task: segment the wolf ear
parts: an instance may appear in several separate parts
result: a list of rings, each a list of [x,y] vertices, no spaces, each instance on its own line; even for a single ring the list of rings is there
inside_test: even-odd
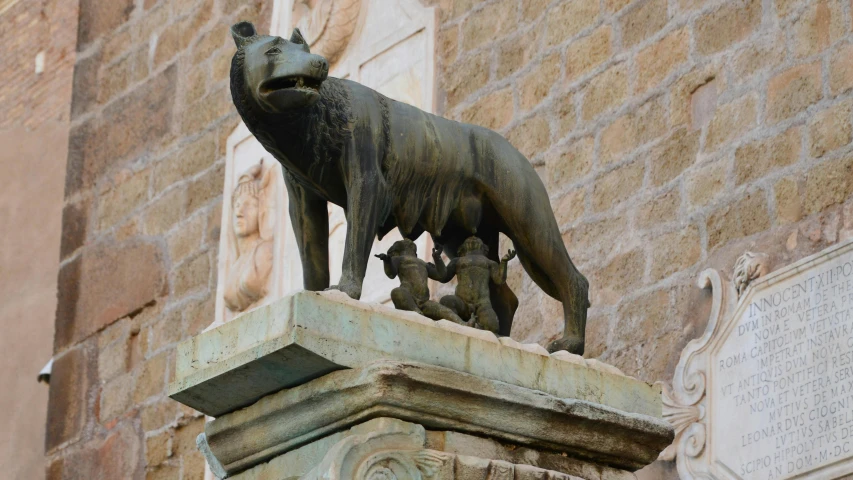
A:
[[[295,44],[302,45],[305,50],[309,52],[309,47],[303,36],[301,32],[298,28],[294,28],[291,38],[290,37],[290,42]]]
[[[249,41],[253,37],[257,35],[254,25],[250,22],[243,21],[245,22],[240,22],[232,26],[230,30],[233,38],[238,49],[244,47]]]

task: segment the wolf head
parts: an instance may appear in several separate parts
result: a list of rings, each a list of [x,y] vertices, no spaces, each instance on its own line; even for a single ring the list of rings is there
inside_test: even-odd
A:
[[[250,22],[240,22],[231,27],[231,32],[238,49],[235,59],[242,59],[242,71],[237,73],[243,76],[243,86],[248,91],[240,93],[249,95],[260,108],[269,113],[280,113],[312,105],[320,98],[320,87],[328,75],[328,62],[321,56],[310,53],[309,47],[298,29],[294,29],[293,33],[289,41],[279,37],[258,35]]]

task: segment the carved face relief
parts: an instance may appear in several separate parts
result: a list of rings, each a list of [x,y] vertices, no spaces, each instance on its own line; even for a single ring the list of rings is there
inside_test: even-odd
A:
[[[258,198],[246,193],[235,197],[233,208],[233,224],[235,233],[238,238],[246,237],[259,232],[259,205]]]
[[[270,169],[264,169],[262,162],[251,168],[241,176],[234,190],[232,200],[232,227],[236,241],[237,257],[230,267],[225,283],[223,296],[226,307],[233,312],[245,311],[254,306],[266,296],[269,278],[273,262],[273,246],[272,229],[269,224],[270,214],[274,209],[271,202],[274,198],[270,189]]]

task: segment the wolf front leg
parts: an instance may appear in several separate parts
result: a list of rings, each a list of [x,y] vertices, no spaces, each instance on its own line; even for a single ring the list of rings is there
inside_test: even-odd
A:
[[[284,175],[289,201],[289,212],[300,256],[303,272],[303,281],[305,290],[320,291],[328,288],[330,283],[328,242],[329,236],[328,209],[326,200],[297,182],[286,171]]]
[[[331,288],[343,291],[356,300],[360,298],[370,252],[380,224],[382,214],[385,209],[382,203],[385,198],[381,177],[375,177],[359,178],[349,184],[346,216],[347,222],[347,231],[345,240],[341,279],[339,283]]]

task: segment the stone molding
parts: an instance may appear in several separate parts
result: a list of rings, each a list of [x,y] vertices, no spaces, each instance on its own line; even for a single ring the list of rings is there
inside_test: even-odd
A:
[[[307,444],[377,417],[391,417],[418,423],[431,429],[461,432],[527,447],[563,453],[569,456],[620,469],[637,469],[651,463],[673,438],[672,428],[666,421],[652,416],[628,413],[588,402],[555,397],[544,393],[442,368],[420,364],[381,361],[367,367],[335,372],[312,382],[268,396],[250,407],[219,417],[206,425],[202,446],[226,474],[232,475]]]
[[[550,480],[579,480],[578,477],[526,465],[516,465],[509,462],[456,455],[424,448],[426,437],[423,426],[389,418],[378,418],[357,427],[364,432],[343,439],[331,448],[319,465],[298,479],[303,480],[450,480],[468,478],[477,474],[496,480],[523,478]]]
[[[445,320],[434,321],[413,312],[404,312],[385,305],[373,305],[354,300],[340,292],[300,292],[245,313],[222,325],[178,344],[174,381],[169,388],[170,397],[211,416],[217,417],[250,405],[266,395],[300,385],[339,369],[362,367],[382,359],[428,364],[530,389],[565,399],[582,400],[631,413],[660,416],[660,389],[623,374],[614,367],[565,352],[550,354],[537,344],[524,345],[505,337],[498,339],[493,333],[459,325]]]

